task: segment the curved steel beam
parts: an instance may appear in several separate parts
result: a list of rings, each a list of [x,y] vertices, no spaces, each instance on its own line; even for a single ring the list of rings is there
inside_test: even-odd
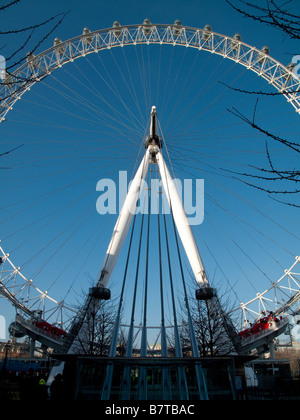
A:
[[[12,109],[15,102],[36,83],[44,78],[56,69],[76,59],[92,53],[97,53],[102,50],[131,45],[148,44],[163,44],[188,47],[209,52],[234,61],[252,71],[263,78],[285,97],[298,113],[300,112],[300,79],[295,76],[293,66],[285,66],[270,56],[266,47],[260,50],[241,41],[240,36],[230,37],[213,32],[208,25],[203,29],[194,28],[177,24],[172,25],[160,24],[149,24],[120,26],[115,23],[113,28],[98,30],[91,33],[86,27],[81,35],[63,42],[57,37],[54,42],[54,46],[36,56],[28,54],[26,62],[11,74],[2,75],[3,82],[0,86],[0,123],[4,120],[8,112]]]

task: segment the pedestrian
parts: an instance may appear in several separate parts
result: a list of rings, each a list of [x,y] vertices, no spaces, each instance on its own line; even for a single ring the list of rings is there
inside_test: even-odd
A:
[[[64,395],[64,389],[63,378],[61,374],[57,374],[54,379],[50,387],[51,399],[52,400],[62,400]]]

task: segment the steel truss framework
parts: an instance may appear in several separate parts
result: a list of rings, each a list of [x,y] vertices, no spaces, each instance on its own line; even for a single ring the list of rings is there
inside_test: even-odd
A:
[[[23,315],[23,323],[25,323],[39,311],[42,318],[67,330],[72,321],[77,314],[77,310],[64,302],[60,302],[49,296],[48,291],[43,291],[34,285],[33,280],[27,278],[21,273],[20,268],[15,266],[1,246],[0,247],[0,259],[2,263],[0,266],[0,294],[11,302],[14,307]],[[272,311],[276,316],[288,314],[294,315],[298,314],[298,309],[296,305],[300,298],[300,257],[296,257],[294,264],[288,269],[286,269],[284,273],[272,286],[246,303],[242,303],[228,314],[229,316],[238,314],[239,321],[236,326],[238,330],[243,330],[266,314]]]
[[[34,283],[32,279],[29,279],[21,273],[20,267],[16,267],[10,259],[9,254],[4,252],[3,248],[0,245],[0,294],[10,301],[16,309],[22,313],[27,317],[33,317],[34,314],[37,314],[45,320],[60,326],[62,328],[68,328],[69,324],[77,312],[63,301],[59,302],[50,296],[47,291],[40,290]]]
[[[249,327],[249,324],[259,319],[266,314],[272,312],[277,316],[288,313],[295,314],[298,312],[298,308],[293,310],[293,306],[300,298],[300,257],[296,256],[294,264],[290,268],[285,270],[283,275],[266,290],[262,293],[257,293],[256,297],[246,303],[241,303],[239,307],[230,313],[241,311],[240,324],[241,329]]]
[[[216,54],[242,65],[266,80],[285,96],[291,105],[300,113],[300,80],[294,77],[292,68],[288,68],[269,56],[266,52],[261,51],[236,39],[215,33],[207,28],[203,29],[190,28],[179,25],[153,25],[149,23],[141,25],[116,26],[112,28],[91,32],[85,29],[84,34],[64,42],[56,39],[53,47],[36,56],[28,55],[26,63],[19,68],[12,74],[7,74],[0,86],[1,103],[0,108],[0,122],[2,122],[17,100],[36,83],[44,78],[56,69],[67,63],[91,53],[97,53],[102,50],[129,45],[148,44],[163,44],[190,47]],[[75,311],[63,302],[59,302],[49,296],[47,292],[39,289],[21,273],[20,269],[15,266],[0,246],[0,294],[11,301],[16,308],[29,318],[37,311],[42,311],[42,318],[58,324],[63,328],[67,329],[71,318],[75,317]],[[289,312],[290,308],[300,299],[300,270],[299,265],[300,259],[298,256],[292,267],[276,282],[266,291],[257,295],[254,299],[236,308],[233,312],[242,311],[240,329],[246,328],[248,322],[259,319],[263,311],[272,311],[278,314]]]
[[[267,47],[260,50],[241,41],[239,37],[229,37],[213,32],[208,25],[203,29],[184,27],[180,24],[169,25],[163,24],[153,25],[149,22],[142,25],[134,25],[120,26],[115,24],[113,28],[106,29],[90,32],[86,27],[82,35],[63,42],[57,38],[53,47],[34,57],[31,53],[27,57],[27,62],[11,74],[4,75],[0,90],[1,105],[0,110],[0,122],[2,122],[17,100],[37,82],[44,78],[56,69],[67,63],[91,53],[97,53],[102,50],[131,45],[148,44],[164,44],[178,46],[189,47],[219,55],[234,61],[252,71],[263,78],[279,92],[286,97],[287,101],[300,113],[300,80],[293,71],[295,66],[291,65],[286,66],[269,56]]]

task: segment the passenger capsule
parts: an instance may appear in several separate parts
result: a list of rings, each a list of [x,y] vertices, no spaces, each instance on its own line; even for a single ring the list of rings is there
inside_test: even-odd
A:
[[[291,79],[292,75],[289,73],[293,73],[294,70],[296,66],[296,64],[291,62],[291,63],[288,64],[286,68],[287,68],[288,72],[285,74],[285,78],[287,81]]]
[[[238,49],[240,42],[241,44],[242,39],[241,35],[238,33],[236,33],[233,38],[233,42],[232,40],[231,45],[232,49],[236,51]]]
[[[263,64],[263,63],[269,58],[265,56],[269,56],[270,52],[270,50],[268,46],[264,46],[261,50],[261,54],[260,52],[258,56],[259,60],[259,63]]]
[[[173,34],[176,38],[177,37],[180,35],[182,28],[182,24],[180,20],[175,20],[173,28]]]
[[[292,72],[294,69],[296,65],[294,64],[296,63],[292,63],[292,62],[288,64],[287,67],[288,71]]]
[[[1,73],[1,79],[4,84],[9,88],[11,88],[13,85],[13,78],[6,70],[2,70]]]
[[[54,40],[54,47],[58,47],[62,44],[62,40],[60,38],[56,37]]]
[[[242,41],[241,35],[238,33],[236,33],[233,38],[237,41],[240,42]]]
[[[92,287],[91,289],[90,287],[89,294],[91,298],[102,300],[109,300],[111,297],[111,293],[110,289],[101,287]]]
[[[147,18],[146,18],[143,23],[143,31],[146,37],[147,36],[151,34],[151,21]]]
[[[203,36],[202,34],[204,40],[207,41],[208,41],[211,35],[212,29],[213,28],[209,25],[206,25],[204,28],[203,32]]]
[[[268,46],[264,46],[261,50],[263,54],[268,55],[270,54],[270,50]]]
[[[21,338],[25,336],[26,334],[25,330],[16,322],[12,322],[9,326],[8,328],[9,334],[12,337],[17,338]]]
[[[54,39],[54,47],[55,47],[58,54],[61,55],[62,55],[64,51],[64,47],[61,39],[57,37],[57,38]]]
[[[37,67],[37,59],[36,59],[34,54],[32,52],[28,52],[26,56],[26,60],[28,64],[32,71],[33,70]]]
[[[216,289],[206,286],[207,287],[202,287],[199,289],[197,289],[195,295],[197,300],[200,301],[206,301],[216,297]]]
[[[90,45],[92,42],[92,36],[90,35],[91,33],[90,29],[87,27],[86,26],[83,30],[84,41],[88,44]]]
[[[121,36],[122,32],[121,26],[119,22],[117,21],[116,20],[113,24],[113,32],[116,38],[119,38]]]
[[[4,258],[0,257],[0,266],[3,262],[3,259]]]

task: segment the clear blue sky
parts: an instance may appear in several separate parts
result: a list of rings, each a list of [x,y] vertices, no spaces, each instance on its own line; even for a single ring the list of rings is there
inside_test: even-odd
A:
[[[96,213],[95,204],[99,195],[96,191],[96,182],[103,177],[117,179],[119,170],[133,171],[151,107],[147,105],[156,105],[163,132],[170,151],[176,175],[181,178],[203,178],[205,182],[205,222],[194,230],[210,280],[224,293],[231,285],[235,289],[228,294],[234,300],[247,301],[276,281],[299,253],[299,219],[297,210],[274,202],[263,193],[241,184],[221,169],[247,172],[249,165],[266,166],[265,139],[227,112],[227,108],[238,106],[240,110],[251,116],[256,98],[228,91],[218,81],[247,89],[263,90],[266,84],[256,76],[219,57],[173,47],[115,50],[80,60],[59,70],[24,96],[0,128],[0,149],[25,144],[16,153],[1,161],[1,165],[13,168],[1,172],[0,238],[3,247],[28,278],[34,278],[38,286],[58,300],[62,299],[76,278],[69,298],[73,304],[99,272],[115,221],[114,217],[101,217]],[[173,23],[176,18],[191,27],[203,27],[208,23],[217,32],[232,36],[238,31],[245,42],[259,48],[268,44],[273,57],[286,64],[297,51],[296,43],[287,39],[279,32],[243,18],[223,0],[201,1],[192,0],[114,1],[55,1],[27,0],[6,11],[1,18],[1,29],[17,28],[44,20],[58,13],[69,11],[64,21],[38,51],[51,47],[55,36],[65,40],[81,34],[85,25],[92,30],[110,27],[116,19],[122,24],[142,23],[146,16],[153,23]],[[258,107],[257,118],[266,128],[291,139],[298,137],[299,117],[282,98],[262,98]],[[99,112],[109,112],[99,95],[121,110],[123,124],[117,121],[108,124],[99,116]],[[292,153],[273,145],[271,150],[278,166],[291,165]],[[1,53],[6,56],[21,45],[24,38],[19,34],[5,39],[5,44]],[[134,105],[121,74],[133,85],[141,107],[142,119]],[[140,124],[137,129],[118,99],[117,94],[133,109]],[[117,296],[123,271],[122,263],[113,276],[112,283]],[[0,314],[6,316],[9,323],[13,315],[10,306],[0,299]],[[157,272],[154,271],[150,297],[157,297]],[[48,26],[37,31],[31,45],[47,32]],[[141,82],[141,68],[147,76],[148,86]],[[87,103],[83,106],[76,101],[78,93]],[[300,13],[299,3],[293,1],[295,13]],[[152,312],[157,312],[154,301],[148,305]],[[130,302],[130,284],[125,298]],[[129,272],[132,280],[135,271],[133,266]],[[125,253],[121,259],[124,264]]]

